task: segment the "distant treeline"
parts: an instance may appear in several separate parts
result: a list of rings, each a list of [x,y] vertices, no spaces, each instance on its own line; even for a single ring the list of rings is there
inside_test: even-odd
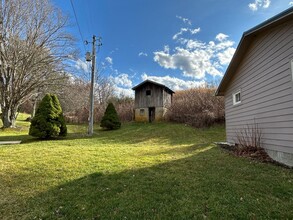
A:
[[[224,110],[224,101],[223,97],[218,97],[214,96],[216,88],[196,88],[187,90],[177,91],[173,96],[173,101],[165,118],[166,121],[188,124],[188,125],[196,127],[208,127],[217,123],[223,123],[225,119]],[[106,107],[109,102],[113,103],[122,122],[128,122],[133,120],[134,99],[127,97],[117,98],[109,97],[109,98],[95,105],[94,119],[95,123],[99,123],[105,111]],[[89,113],[88,106],[84,104],[80,107],[76,102],[68,109],[68,103],[63,102],[61,97],[61,104],[64,104],[64,112],[66,121],[70,123],[87,123]],[[32,103],[26,102],[22,107],[22,111],[29,113],[32,112]]]
[[[196,127],[208,127],[216,123],[224,123],[225,119],[224,110],[224,101],[223,97],[216,97],[214,94],[217,88],[197,88],[193,89],[178,91],[174,94],[173,99],[172,105],[169,112],[167,119],[174,122],[183,123]]]

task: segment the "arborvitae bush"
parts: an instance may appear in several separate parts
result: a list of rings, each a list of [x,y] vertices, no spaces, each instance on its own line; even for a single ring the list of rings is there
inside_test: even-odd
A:
[[[38,107],[34,118],[32,119],[31,124],[29,131],[29,135],[45,139],[53,137],[66,136],[67,134],[67,129],[63,115],[62,109],[59,101],[56,95],[52,94],[46,94],[45,96],[40,103]]]
[[[121,123],[119,119],[118,115],[114,106],[112,103],[109,103],[107,107],[104,115],[101,121],[101,123],[100,125],[102,128],[111,130],[118,129],[121,127]]]

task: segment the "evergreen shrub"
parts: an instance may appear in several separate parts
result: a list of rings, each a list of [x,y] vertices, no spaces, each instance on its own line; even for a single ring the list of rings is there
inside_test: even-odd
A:
[[[31,125],[29,131],[29,135],[43,139],[47,139],[53,137],[58,137],[63,136],[63,137],[67,135],[67,129],[64,118],[61,106],[59,101],[56,95],[52,94],[46,94],[45,96],[40,103],[38,107],[35,115],[32,119],[31,121]]]
[[[101,121],[101,122],[100,126],[105,129],[112,130],[119,129],[121,127],[121,123],[115,108],[113,104],[114,103],[109,103],[107,107],[104,115]]]

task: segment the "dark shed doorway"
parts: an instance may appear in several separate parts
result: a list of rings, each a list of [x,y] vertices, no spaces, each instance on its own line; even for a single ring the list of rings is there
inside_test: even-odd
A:
[[[155,107],[150,107],[149,110],[149,122],[153,122],[155,119]]]

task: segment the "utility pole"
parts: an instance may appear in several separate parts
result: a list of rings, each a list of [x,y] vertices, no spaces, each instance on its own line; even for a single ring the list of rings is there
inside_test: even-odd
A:
[[[4,26],[3,23],[4,23],[3,18],[3,5],[5,8],[5,6],[2,0],[0,0],[0,88],[3,88],[4,78],[3,79],[4,75],[5,69],[7,66],[6,60],[4,58],[3,59],[5,50],[4,47],[4,39],[3,32],[4,34],[3,27]],[[2,99],[2,103],[0,105],[0,110],[2,113],[3,109],[2,108],[7,104],[4,99],[3,101]],[[4,91],[0,91],[1,94]],[[2,120],[4,119],[1,116]]]
[[[1,56],[3,51],[4,53],[3,42],[3,37],[2,33],[3,29],[3,14],[2,9],[3,11],[3,7],[2,3],[3,4],[2,0],[0,0],[0,46],[1,52],[0,50],[1,54],[0,54]],[[1,59],[0,61],[0,66],[1,64]]]
[[[89,118],[89,122],[88,133],[91,137],[93,134],[94,114],[94,91],[96,76],[95,78],[96,68],[96,41],[98,40],[98,47],[102,46],[101,39],[101,37],[97,37],[99,38],[97,39],[95,35],[93,35],[92,48],[92,54],[89,52],[86,53],[86,61],[90,62],[91,61],[92,63],[91,74],[91,78],[90,97],[90,101]],[[86,41],[85,40],[85,44],[87,44],[90,42]]]
[[[3,55],[2,53],[4,52],[3,39],[2,30],[3,32],[3,4],[2,0],[0,0],[0,80],[1,78],[0,83],[0,88],[4,86],[3,85],[2,82],[3,84],[2,74],[4,74],[4,65],[2,57]],[[2,113],[2,104],[0,104],[0,110]]]
[[[3,56],[2,58],[4,51],[4,47],[3,30],[3,4],[2,0],[0,0],[0,75],[1,77],[1,73],[4,72],[5,64],[5,62],[3,58],[2,60]],[[1,111],[1,106],[0,109]]]
[[[95,71],[96,53],[96,37],[97,36],[93,35],[92,48],[92,62],[91,75],[91,79],[90,96],[90,102],[89,119],[89,124],[88,133],[91,137],[93,135],[93,131],[94,115],[94,95],[95,77]]]

